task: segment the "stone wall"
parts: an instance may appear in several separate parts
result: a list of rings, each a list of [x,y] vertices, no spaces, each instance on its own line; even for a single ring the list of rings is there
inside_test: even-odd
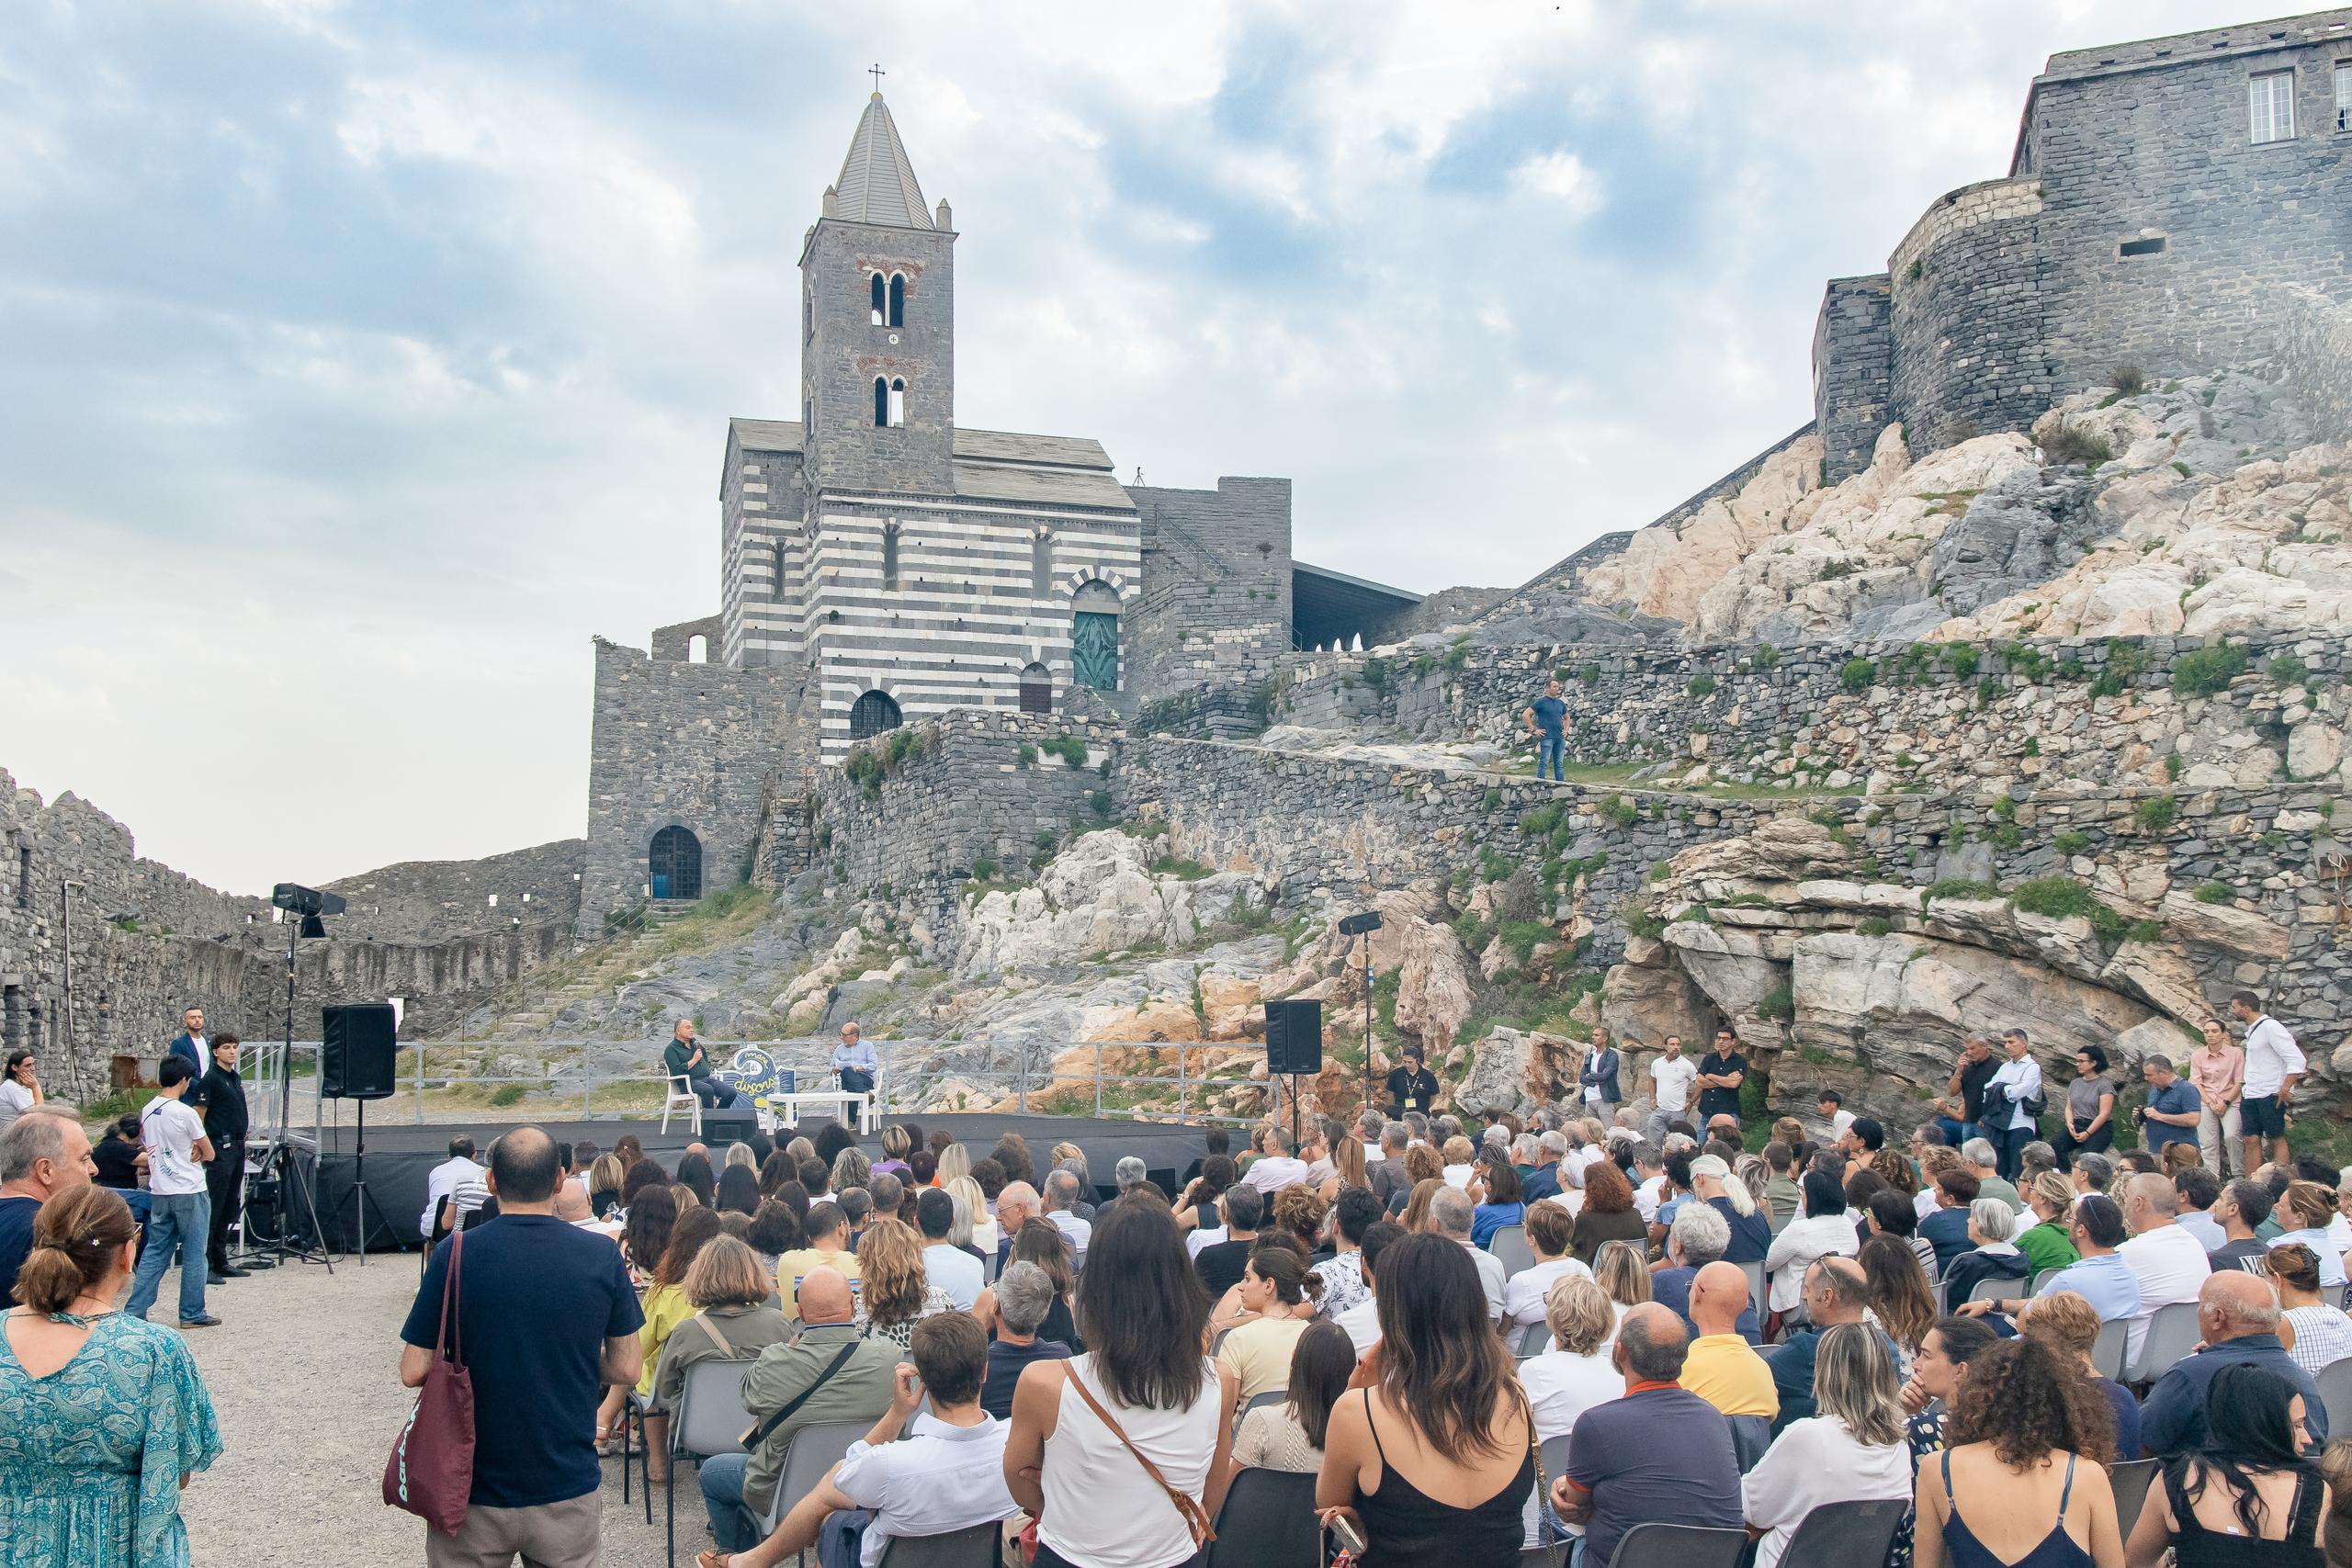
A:
[[[694,661],[694,639],[698,637],[704,639],[703,660],[713,662],[722,661],[724,655],[725,618],[722,614],[714,614],[701,618],[654,628],[651,637],[651,655],[654,659],[683,662]]]
[[[578,914],[586,842],[573,838],[476,860],[401,863],[323,886],[347,898],[347,910],[331,927],[335,939],[409,943],[442,942],[459,937],[507,931],[520,923],[572,926]]]
[[[1221,476],[1214,491],[1128,485],[1141,522],[1143,591],[1126,626],[1129,691],[1147,702],[1207,680],[1244,684],[1260,678],[1290,649],[1292,619],[1291,480]]]
[[[1974,434],[2028,426],[2052,400],[2057,389],[2044,366],[2036,218],[2041,208],[2041,182],[2029,178],[1984,182],[1948,193],[1918,220],[1890,257],[1892,357],[1889,417],[1903,423],[1915,450],[1948,446]]]
[[[648,898],[647,857],[652,835],[669,825],[684,826],[700,840],[705,891],[733,885],[748,874],[771,778],[794,778],[815,765],[813,727],[801,718],[802,682],[797,670],[662,660],[600,638],[595,640],[595,679],[587,834],[576,928],[583,938],[600,934],[605,914],[636,907]]]
[[[2330,440],[2352,439],[2352,305],[2340,303],[2313,288],[2289,286],[2278,296],[2278,364],[2294,398],[2312,421],[2314,435]]]
[[[1824,439],[1825,482],[1835,484],[1869,467],[1879,433],[1888,422],[1893,349],[1890,321],[1890,280],[1886,273],[1830,280],[1817,315],[1813,347],[1815,426]]]

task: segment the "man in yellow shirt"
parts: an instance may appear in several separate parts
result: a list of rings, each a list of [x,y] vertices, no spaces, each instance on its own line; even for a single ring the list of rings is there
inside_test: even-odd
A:
[[[1779,1400],[1768,1363],[1736,1331],[1736,1321],[1750,1301],[1750,1282],[1738,1265],[1720,1260],[1703,1267],[1692,1280],[1688,1312],[1699,1333],[1690,1343],[1680,1381],[1683,1388],[1710,1403],[1726,1416],[1758,1416],[1770,1418],[1778,1416]]]
[[[862,1292],[862,1278],[858,1259],[849,1249],[851,1225],[847,1214],[838,1203],[822,1201],[809,1208],[804,1227],[809,1246],[782,1254],[777,1262],[777,1285],[783,1311],[787,1320],[797,1321],[798,1312],[797,1294],[800,1280],[820,1267],[836,1271],[849,1283],[854,1302]]]

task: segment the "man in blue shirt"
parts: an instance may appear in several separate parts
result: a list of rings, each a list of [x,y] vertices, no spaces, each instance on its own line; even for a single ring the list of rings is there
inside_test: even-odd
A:
[[[2132,1113],[2141,1127],[2144,1145],[2161,1163],[2165,1145],[2174,1143],[2198,1144],[2202,1100],[2193,1086],[2177,1074],[2174,1062],[2159,1055],[2144,1058],[2141,1068],[2149,1091],[2145,1105]]]
[[[435,1247],[403,1328],[401,1375],[404,1387],[422,1387],[444,1334],[443,1300],[453,1248],[463,1247],[458,1269],[456,1350],[473,1384],[476,1441],[469,1505],[464,1524],[454,1538],[428,1529],[425,1553],[429,1566],[505,1560],[514,1553],[549,1566],[594,1562],[600,1544],[602,1473],[594,1439],[596,1411],[605,1387],[635,1383],[643,1370],[642,1314],[619,1252],[608,1239],[554,1217],[553,1198],[561,1173],[555,1142],[538,1127],[524,1126],[505,1134],[492,1147],[487,1181],[501,1208],[498,1217]]]
[[[1536,777],[1543,780],[1548,764],[1555,782],[1564,781],[1565,739],[1566,707],[1561,696],[1562,683],[1555,676],[1547,682],[1544,694],[1534,701],[1522,714],[1528,732],[1539,740]]]
[[[859,1024],[851,1021],[841,1028],[840,1042],[831,1054],[831,1066],[839,1073],[841,1089],[845,1092],[865,1093],[873,1091],[879,1061],[872,1045],[863,1042]]]
[[[2283,1348],[2278,1334],[2280,1313],[2271,1286],[2263,1278],[2234,1269],[2214,1272],[2200,1290],[2197,1306],[2205,1348],[2175,1364],[2156,1383],[2143,1405],[2142,1450],[2153,1458],[2168,1459],[2204,1449],[2208,1438],[2206,1403],[2214,1376],[2230,1364],[2254,1364],[2284,1378],[2301,1396],[2310,1447],[2316,1451],[2328,1437],[2327,1411],[2312,1379]]]
[[[2082,1296],[2095,1309],[2102,1324],[2141,1317],[2142,1295],[2138,1279],[2117,1250],[2125,1238],[2126,1228],[2120,1207],[2104,1194],[2090,1194],[2077,1201],[2069,1226],[2069,1235],[2079,1255],[2078,1261],[2056,1271],[2034,1295],[2046,1296],[2067,1291]],[[2013,1318],[2024,1304],[2018,1298],[1966,1302],[1953,1310],[1963,1315],[1981,1315],[1996,1312]]]
[[[1652,1299],[1677,1313],[1692,1337],[1700,1332],[1690,1310],[1690,1297],[1695,1275],[1708,1264],[1724,1259],[1731,1238],[1730,1225],[1720,1212],[1703,1201],[1682,1206],[1669,1227],[1667,1252],[1670,1265],[1651,1276]],[[1751,1302],[1736,1321],[1736,1331],[1751,1344],[1761,1343],[1760,1328]]]

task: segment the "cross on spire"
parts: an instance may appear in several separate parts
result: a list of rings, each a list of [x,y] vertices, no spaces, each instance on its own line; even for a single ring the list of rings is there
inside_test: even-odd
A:
[[[874,88],[875,96],[879,97],[879,78],[888,73],[877,62],[869,68],[867,73],[875,79]]]

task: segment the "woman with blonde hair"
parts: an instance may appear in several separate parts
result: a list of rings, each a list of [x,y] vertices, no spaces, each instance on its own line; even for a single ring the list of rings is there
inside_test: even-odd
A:
[[[592,1164],[589,1176],[589,1194],[592,1214],[599,1221],[605,1220],[619,1201],[621,1186],[626,1174],[625,1167],[616,1154],[608,1153],[599,1156]]]
[[[2273,1252],[2286,1245],[2300,1244],[2311,1249],[2318,1264],[2321,1289],[2340,1289],[2346,1281],[2341,1247],[2330,1242],[2327,1232],[2336,1211],[2333,1192],[2322,1183],[2299,1179],[2290,1183],[2274,1213],[2285,1230],[2267,1244]]]
[[[1466,1190],[1474,1169],[1476,1153],[1476,1145],[1465,1136],[1458,1134],[1446,1140],[1443,1145],[1442,1179],[1450,1185],[1459,1190]]]
[[[910,1170],[908,1157],[913,1146],[911,1136],[904,1124],[894,1123],[884,1129],[881,1138],[882,1159],[873,1165],[875,1173],[888,1172],[905,1178]]]
[[[959,1143],[950,1143],[938,1154],[932,1184],[943,1189],[950,1188],[958,1179],[972,1178],[973,1162],[967,1149]]]
[[[938,1312],[955,1310],[955,1301],[944,1291],[929,1283],[922,1258],[922,1243],[917,1232],[900,1220],[887,1217],[873,1222],[859,1238],[857,1256],[862,1289],[858,1320],[862,1337],[886,1338],[909,1351],[915,1323]]]
[[[725,1168],[741,1167],[752,1170],[756,1178],[758,1164],[755,1155],[749,1144],[740,1141],[730,1142],[725,1152],[721,1170],[722,1179]]]
[[[2271,1280],[2282,1307],[2280,1337],[2294,1363],[2315,1377],[2324,1366],[2352,1355],[2352,1317],[2323,1299],[2320,1258],[2311,1247],[2299,1241],[2273,1246],[2268,1254]]]
[[[1611,1348],[1623,1308],[1594,1280],[1579,1273],[1556,1279],[1544,1298],[1544,1325],[1551,1341],[1549,1349],[1519,1363],[1519,1376],[1532,1404],[1539,1442],[1568,1435],[1584,1410],[1624,1395],[1624,1376],[1612,1364]]]
[[[1437,1193],[1444,1189],[1446,1184],[1440,1177],[1415,1181],[1399,1223],[1410,1234],[1421,1234],[1428,1230],[1430,1206]]]
[[[1651,1278],[1643,1244],[1629,1240],[1611,1240],[1600,1246],[1592,1265],[1593,1278],[1614,1304],[1614,1318],[1610,1334],[1610,1343],[1614,1343],[1616,1323],[1621,1323],[1629,1308],[1653,1300]]]
[[[1327,1205],[1336,1202],[1339,1192],[1349,1188],[1369,1186],[1362,1142],[1353,1136],[1344,1136],[1330,1145],[1330,1155],[1334,1174],[1321,1184],[1320,1194]]]
[[[835,1158],[831,1168],[831,1191],[837,1195],[854,1188],[870,1188],[872,1174],[871,1163],[862,1150],[854,1145],[842,1149]]]
[[[1733,1164],[1733,1176],[1736,1181],[1747,1188],[1757,1210],[1770,1213],[1766,1193],[1770,1179],[1770,1168],[1761,1154],[1742,1153]]]
[[[978,1253],[985,1260],[995,1257],[1001,1235],[996,1221],[991,1217],[987,1201],[977,1179],[967,1175],[941,1185],[956,1204],[956,1218],[950,1233],[950,1244]]]
[[[1800,1522],[1815,1507],[1840,1502],[1909,1499],[1914,1478],[1895,1374],[1872,1327],[1855,1322],[1830,1327],[1820,1336],[1814,1372],[1815,1416],[1791,1421],[1741,1482],[1747,1523],[1762,1533],[1755,1551],[1756,1568],[1776,1568]],[[1907,1248],[1896,1247],[1909,1262]]]
[[[2066,1268],[2080,1260],[2070,1230],[2075,1193],[2068,1178],[2053,1169],[2039,1174],[2024,1185],[2023,1197],[2038,1223],[2013,1238],[2037,1277],[2046,1270]]]
[[[799,1165],[803,1162],[816,1157],[816,1150],[813,1143],[808,1136],[795,1135],[785,1145],[783,1151],[792,1164],[796,1177]]]

